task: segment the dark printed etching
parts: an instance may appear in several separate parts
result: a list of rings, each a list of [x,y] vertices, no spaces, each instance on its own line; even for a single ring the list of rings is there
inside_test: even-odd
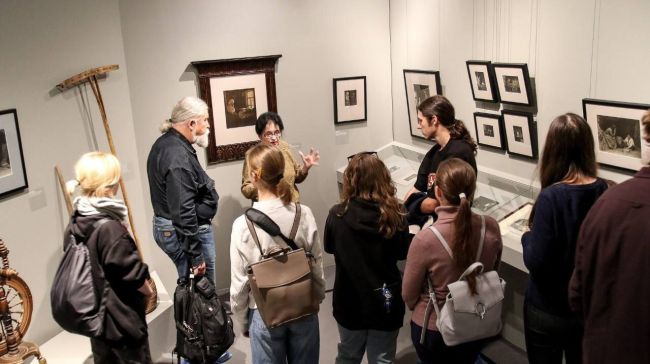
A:
[[[514,137],[516,142],[524,142],[523,132],[523,128],[515,125],[516,126],[513,126]]]
[[[519,79],[517,76],[513,76],[503,75],[504,87],[507,92],[516,93],[521,93],[520,82],[519,84]]]
[[[11,165],[8,150],[6,138],[4,129],[0,129],[0,177],[2,177],[11,174]]]
[[[485,212],[489,210],[493,207],[499,204],[498,203],[498,202],[489,198],[483,196],[479,196],[474,199],[472,207],[482,212]]]
[[[416,106],[423,102],[425,100],[430,97],[429,85],[415,84],[413,84],[414,93],[415,99],[415,104]]]
[[[255,88],[246,88],[248,89],[228,90],[224,91],[224,102],[226,113],[226,127],[227,129],[251,126],[255,125],[257,117],[256,109]]]
[[[517,220],[512,223],[511,228],[512,228],[517,231],[523,233],[529,230],[528,224],[530,219],[526,218],[522,218]]]
[[[484,72],[476,71],[475,74],[477,82],[477,86],[478,90],[485,91],[487,90],[487,86]]]
[[[485,136],[490,137],[494,137],[494,126],[492,125],[484,124],[483,127],[483,132]]]
[[[346,106],[352,106],[357,105],[357,90],[355,89],[353,90],[348,90],[344,91],[345,105]]]
[[[638,120],[611,116],[597,115],[598,133],[598,149],[610,153],[620,154],[637,158],[641,158],[641,135]]]

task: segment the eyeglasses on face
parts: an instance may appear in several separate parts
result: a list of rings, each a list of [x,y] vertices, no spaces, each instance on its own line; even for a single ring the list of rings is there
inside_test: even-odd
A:
[[[264,138],[268,140],[270,140],[273,138],[279,139],[280,138],[282,133],[280,130],[276,130],[275,132],[266,132],[261,136]]]
[[[351,155],[347,157],[348,162],[350,162],[355,156],[360,155],[372,155],[376,157],[378,157],[378,155],[376,151],[363,151],[365,152],[360,152],[356,154]]]

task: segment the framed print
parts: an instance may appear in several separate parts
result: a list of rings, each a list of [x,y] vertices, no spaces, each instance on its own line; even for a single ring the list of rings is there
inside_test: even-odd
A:
[[[536,131],[534,128],[533,117],[532,113],[504,110],[502,111],[503,125],[507,148],[508,153],[524,157],[535,159],[537,158],[537,144]]]
[[[504,150],[505,150],[504,131],[501,115],[489,114],[486,113],[474,112],[474,119],[476,131],[477,143],[482,146]]]
[[[473,97],[473,99],[477,101],[498,102],[498,97],[496,85],[494,81],[494,72],[490,61],[471,61],[466,61],[466,62],[469,79]]]
[[[197,69],[200,96],[209,106],[210,139],[207,151],[208,164],[243,159],[247,150],[259,142],[255,132],[255,123],[258,116],[267,111],[277,112],[277,105],[274,74],[277,61],[282,55],[274,55],[258,57],[202,61],[198,61],[190,63]]]
[[[527,66],[527,64],[517,64],[495,63],[492,66],[500,100],[503,103],[520,105],[533,106],[532,88]]]
[[[425,139],[417,128],[418,124],[417,113],[417,106],[426,99],[432,96],[442,94],[440,75],[438,71],[432,71],[414,70],[404,69],[404,78],[410,129],[410,134],[415,137]]]
[[[530,214],[533,207],[533,203],[526,203],[518,209],[510,214],[506,216],[501,220],[499,222],[500,232],[504,235],[511,233],[515,235],[521,236],[525,232],[529,230],[528,225]]]
[[[476,196],[472,202],[472,208],[476,209],[477,210],[481,213],[485,213],[494,207],[500,204],[497,201],[484,196]]]
[[[0,110],[0,198],[14,192],[26,189],[28,185],[21,140],[16,109]]]
[[[356,77],[334,78],[333,83],[334,109],[334,118],[335,124],[366,121],[367,119],[366,79],[365,75]]]
[[[597,163],[618,168],[635,171],[639,170],[643,165],[641,158],[647,147],[642,138],[642,127],[640,119],[646,110],[650,109],[650,105],[607,101],[592,99],[583,99],[583,109],[584,117],[591,129],[593,134]]]

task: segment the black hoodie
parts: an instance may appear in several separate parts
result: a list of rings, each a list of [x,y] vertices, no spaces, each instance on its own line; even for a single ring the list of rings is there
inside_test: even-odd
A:
[[[348,205],[347,211],[343,212],[343,207],[340,203],[331,208],[327,220],[324,233],[324,243],[325,251],[335,256],[336,266],[336,274],[333,297],[333,313],[337,323],[349,330],[365,330],[369,329],[385,331],[397,330],[402,326],[405,306],[401,296],[401,275],[396,265],[397,261],[405,259],[412,236],[408,231],[405,220],[403,230],[396,232],[392,238],[386,239],[379,231],[380,212],[378,203],[353,198]],[[392,294],[389,312],[385,306],[385,299],[380,288],[385,284]]]
[[[110,287],[107,297],[106,310],[102,339],[107,341],[135,345],[147,337],[147,327],[145,317],[145,296],[137,290],[149,276],[147,265],[140,260],[135,243],[124,226],[117,220],[109,221],[99,226],[97,234],[92,234],[92,224],[99,219],[111,217],[103,214],[83,216],[75,212],[65,232],[64,242],[68,242],[70,233],[74,234],[76,241],[85,241],[90,250],[92,244],[96,245],[97,257],[90,255],[92,267],[101,264],[106,279],[109,283]],[[101,287],[96,270],[93,270],[93,278],[97,286]]]

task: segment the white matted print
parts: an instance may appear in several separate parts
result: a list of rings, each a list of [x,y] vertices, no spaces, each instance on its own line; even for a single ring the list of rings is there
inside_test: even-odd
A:
[[[367,120],[366,80],[365,76],[354,77],[338,78],[333,79],[334,101],[334,108],[335,124],[364,121]]]
[[[474,100],[479,101],[496,102],[498,101],[496,85],[493,81],[493,72],[490,61],[467,61],[466,64],[472,92]]]
[[[525,157],[536,159],[537,155],[537,147],[536,134],[533,123],[533,117],[531,113],[503,110],[502,115],[505,132],[507,148],[508,153]]]
[[[500,230],[502,235],[512,234],[516,236],[521,236],[524,232],[528,231],[529,219],[533,206],[534,205],[530,203],[526,203],[518,209],[512,213],[503,218],[499,223]]]
[[[650,153],[649,148],[643,140],[641,118],[646,111],[650,109],[650,105],[618,102],[590,99],[583,99],[583,108],[584,116],[592,131],[594,142],[597,162],[614,167],[630,170],[638,170],[642,167],[641,156],[645,153]]]
[[[496,83],[498,87],[499,98],[502,103],[533,106],[532,88],[529,76],[528,69],[526,64],[516,64],[494,63],[493,67]]]
[[[505,144],[503,138],[503,130],[501,120],[501,116],[498,115],[476,112],[474,114],[477,142],[480,145],[505,150]]]
[[[214,130],[209,130],[217,145],[222,145],[239,143],[250,140],[256,139],[255,123],[245,122],[251,120],[256,121],[257,117],[268,110],[267,99],[266,78],[264,72],[244,75],[229,76],[210,79],[212,111],[214,119]],[[239,104],[232,104],[235,100],[240,101],[237,94],[248,95],[254,95],[252,103],[243,101]]]
[[[442,94],[440,75],[438,71],[429,71],[404,69],[405,92],[407,101],[407,109],[409,118],[410,132],[412,136],[424,138],[418,129],[417,106],[423,101],[432,96]]]
[[[17,113],[15,109],[6,110],[0,111],[0,197],[13,192],[27,188],[28,184],[24,162],[20,133],[18,125]]]

